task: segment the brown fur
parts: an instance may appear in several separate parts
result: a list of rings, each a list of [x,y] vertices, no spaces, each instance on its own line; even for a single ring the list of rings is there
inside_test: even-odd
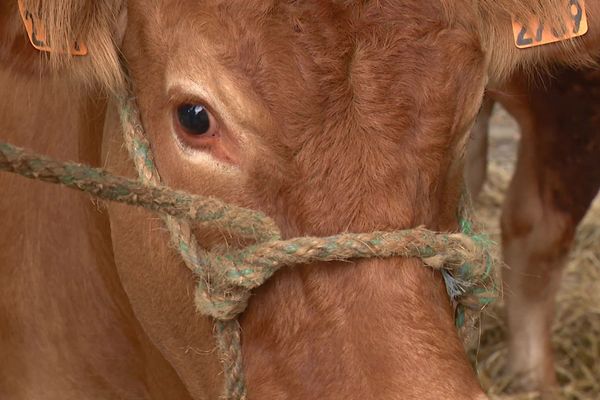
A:
[[[510,20],[513,15],[522,20],[529,20],[533,14],[552,24],[560,19],[565,13],[564,0],[467,0],[457,1],[439,0],[450,23],[464,25],[469,28],[477,27],[483,47],[490,53],[490,75],[495,81],[507,78],[516,67],[527,71],[531,66],[559,59],[572,65],[583,65],[596,64],[593,56],[599,36],[593,29],[584,40],[564,41],[554,45],[541,47],[524,52],[517,49],[513,44]],[[94,77],[104,84],[112,88],[121,83],[118,68],[118,53],[115,39],[118,28],[117,24],[122,10],[126,7],[123,0],[103,0],[99,1],[79,0],[23,0],[30,10],[39,10],[45,17],[49,34],[53,39],[53,45],[58,51],[47,56],[55,68],[67,65],[75,66],[74,70],[82,81],[88,81]],[[66,55],[66,50],[75,38],[87,43],[91,50],[91,56],[86,61]],[[8,35],[3,36],[11,40],[22,35],[17,19],[13,17],[6,23]],[[588,14],[593,21],[600,10],[600,4],[595,1],[587,1]],[[2,15],[16,14],[16,1],[0,6],[4,8]]]
[[[108,219],[88,197],[5,174],[0,174],[0,232],[0,355],[2,362],[0,369],[0,399],[146,398],[150,392],[161,398],[185,399],[185,390],[173,371],[149,341],[136,320],[115,271]],[[105,102],[90,98],[84,94],[74,95],[74,89],[63,80],[34,79],[2,70],[0,74],[0,86],[3,96],[0,106],[0,130],[3,139],[53,157],[77,160],[93,165],[100,165],[100,145]]]
[[[488,73],[514,68],[526,56],[489,53],[496,43],[509,41],[498,27],[488,39],[486,23],[503,26],[511,1],[498,8],[472,1],[261,1],[132,0],[127,3],[127,29],[120,50],[126,58],[145,127],[166,184],[262,210],[277,221],[286,236],[404,228],[423,224],[433,229],[454,230],[461,189],[461,149],[479,105]],[[244,362],[251,399],[303,399],[310,398],[387,399],[481,398],[482,393],[463,353],[453,325],[453,317],[441,277],[423,268],[414,260],[368,260],[346,265],[310,265],[284,271],[255,293],[242,320]],[[111,205],[109,209],[115,268],[133,313],[150,341],[173,370],[184,387],[194,399],[216,398],[220,391],[220,369],[211,337],[212,323],[193,310],[193,277],[183,268],[160,221],[142,211]],[[41,3],[52,33],[64,47],[76,36],[90,45],[90,57],[83,59],[55,56],[55,70],[109,86],[119,82],[116,60],[120,15],[113,1],[82,2]],[[172,111],[180,102],[206,102],[222,127],[219,142],[199,155],[181,149],[173,134]],[[115,111],[109,106],[103,138],[103,164],[116,172],[133,175],[131,163],[124,152]],[[203,246],[236,245],[236,239],[198,228],[197,233]],[[223,149],[235,155],[234,166],[209,158]],[[24,40],[22,32],[7,29],[5,43]],[[567,62],[567,53],[547,50],[548,57]],[[8,21],[18,17],[10,6],[2,17]],[[127,379],[133,379],[144,365],[133,367]],[[82,365],[84,357],[71,359],[70,366]],[[149,388],[147,397],[157,396],[156,388]],[[15,367],[35,369],[34,363]],[[12,391],[15,398],[28,397]]]

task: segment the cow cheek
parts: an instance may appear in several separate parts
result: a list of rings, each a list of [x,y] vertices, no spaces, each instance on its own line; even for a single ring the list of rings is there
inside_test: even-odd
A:
[[[197,313],[194,304],[195,279],[193,275],[183,264],[178,254],[169,246],[170,238],[161,218],[144,210],[118,204],[108,204],[108,210],[111,227],[111,235],[117,272],[134,312],[146,335],[175,370],[194,398],[216,398],[220,395],[221,379],[217,374],[198,375],[200,371],[221,371],[220,363],[214,351],[215,343],[211,340],[213,327],[211,321]],[[123,146],[115,110],[111,109],[108,114],[103,139],[103,152],[104,164],[113,172],[121,175],[134,176],[133,166]]]

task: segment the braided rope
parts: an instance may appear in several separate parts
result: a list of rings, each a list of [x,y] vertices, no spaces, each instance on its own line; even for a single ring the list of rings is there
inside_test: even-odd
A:
[[[62,163],[30,153],[8,144],[0,143],[0,170],[14,172],[30,178],[56,183],[87,192],[100,198],[143,207],[161,214],[171,234],[171,240],[180,253],[186,265],[198,277],[195,303],[200,312],[215,319],[215,336],[225,374],[225,398],[229,400],[246,399],[246,393],[243,370],[240,330],[236,317],[245,310],[252,289],[261,285],[280,268],[319,261],[342,261],[363,258],[400,256],[420,258],[427,267],[442,271],[450,298],[457,304],[457,325],[463,325],[466,311],[474,316],[497,297],[493,271],[493,261],[488,250],[490,243],[484,236],[477,235],[467,220],[461,221],[461,234],[443,234],[430,231],[422,227],[393,232],[347,233],[324,238],[304,237],[283,241],[272,220],[257,212],[229,205],[217,199],[193,195],[161,186],[161,180],[132,99],[120,97],[121,119],[125,141],[141,181],[114,176],[104,170],[92,168],[73,163]],[[192,232],[190,222],[197,222],[221,228],[246,238],[255,239],[257,243],[243,249],[226,253],[208,252],[199,246]]]
[[[219,300],[213,299],[214,292],[209,284],[211,275],[215,273],[214,265],[203,262],[210,259],[210,255],[199,247],[195,236],[192,231],[189,221],[177,219],[170,215],[163,215],[163,219],[171,235],[171,240],[178,250],[182,257],[186,266],[197,275],[196,303],[201,311],[209,305],[218,304]],[[157,185],[162,182],[152,154],[150,145],[144,133],[137,109],[132,100],[122,96],[118,99],[120,104],[119,110],[125,144],[133,160],[140,179],[146,184]],[[220,354],[226,380],[224,399],[237,399],[244,400],[246,396],[245,382],[242,365],[241,338],[237,321],[218,321],[215,328],[215,336]],[[251,292],[236,291],[237,296],[229,297],[231,301],[240,304],[247,304]]]
[[[173,191],[164,187],[145,186],[136,181],[112,175],[105,171],[72,163],[61,163],[41,156],[33,155],[12,145],[0,142],[0,169],[47,182],[56,183],[87,192],[99,198],[138,206],[167,215],[169,225],[177,235],[174,240],[189,269],[201,277],[205,269],[211,273],[210,286],[207,278],[199,284],[207,284],[197,294],[198,307],[203,314],[222,320],[233,319],[245,309],[245,303],[232,294],[239,290],[246,291],[258,287],[282,267],[321,261],[342,261],[351,259],[396,256],[421,258],[425,264],[434,269],[443,271],[451,277],[450,296],[469,308],[489,303],[495,291],[492,278],[492,260],[485,237],[474,233],[470,225],[465,222],[461,234],[443,234],[430,231],[422,227],[392,232],[348,233],[327,237],[302,237],[282,241],[269,218],[256,213],[256,218],[245,218],[252,222],[257,244],[242,249],[221,254],[202,250],[195,246],[187,244],[193,236],[190,229],[180,229],[181,223],[172,226],[173,221],[185,220],[200,221],[222,227],[234,226],[240,221],[230,216],[237,213],[244,216],[252,211],[223,204],[219,200]],[[203,211],[207,202],[222,212],[204,219]],[[241,235],[249,232],[243,229],[231,229]],[[177,202],[187,204],[184,208],[176,207]],[[266,229],[263,234],[258,228]]]
[[[16,173],[31,178],[51,183],[59,184],[89,193],[98,198],[142,207],[152,211],[167,214],[178,219],[188,220],[195,223],[209,224],[248,239],[269,240],[278,238],[278,231],[273,221],[260,213],[224,203],[218,199],[193,195],[163,186],[150,186],[139,181],[113,175],[100,168],[93,168],[75,163],[62,163],[40,155],[29,153],[22,149],[7,143],[0,143],[0,170]]]

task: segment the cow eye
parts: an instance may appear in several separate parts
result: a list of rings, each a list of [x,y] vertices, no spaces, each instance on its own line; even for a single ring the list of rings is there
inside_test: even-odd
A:
[[[215,123],[214,120],[206,108],[200,104],[189,104],[185,103],[178,106],[176,111],[177,115],[176,116],[178,124],[185,134],[198,137],[199,136],[214,134]]]
[[[211,113],[207,107],[200,103],[180,103],[174,110],[173,117],[175,127],[175,131],[180,143],[188,148],[201,150],[207,150],[212,146],[216,144],[220,138],[220,131],[217,120]]]

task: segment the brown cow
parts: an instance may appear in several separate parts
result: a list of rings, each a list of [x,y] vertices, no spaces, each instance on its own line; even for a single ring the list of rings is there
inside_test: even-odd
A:
[[[579,62],[598,41],[600,3],[589,2],[591,32],[581,40],[520,52],[511,43],[510,12],[556,20],[565,10],[563,1],[423,1],[165,0],[29,1],[25,5],[46,20],[46,37],[52,39],[51,63],[59,69],[59,78],[50,82],[43,57],[27,45],[15,2],[2,2],[0,17],[3,102],[0,121],[3,138],[51,155],[104,165],[114,171],[133,176],[133,168],[124,151],[113,102],[98,99],[98,87],[119,86],[118,53],[127,61],[144,124],[164,180],[170,185],[264,211],[275,219],[286,236],[425,226],[442,231],[457,230],[457,211],[462,190],[462,148],[480,104],[486,82],[506,75],[516,67],[552,61]],[[193,308],[193,279],[173,249],[160,221],[145,212],[110,204],[106,217],[84,198],[3,175],[1,205],[3,234],[0,249],[2,323],[0,397],[9,399],[122,398],[215,399],[222,390],[221,370],[212,339],[212,321],[198,315]],[[441,277],[423,268],[417,260],[390,259],[331,266],[316,264],[283,271],[255,293],[242,319],[245,370],[250,399],[441,399],[485,399],[455,332],[452,310]],[[88,57],[64,57],[76,37],[90,49]],[[216,232],[197,230],[202,244],[209,248],[224,241]],[[69,79],[86,80],[86,89],[70,88]]]
[[[487,128],[494,99],[498,101],[515,117],[521,128],[522,135],[516,170],[503,208],[502,225],[504,258],[509,268],[504,271],[504,280],[510,338],[508,373],[516,378],[516,388],[549,390],[556,384],[551,343],[551,327],[553,320],[555,295],[560,283],[561,274],[577,227],[600,189],[600,73],[595,69],[579,69],[562,68],[552,72],[552,77],[531,79],[520,73],[501,89],[491,90],[475,128],[473,146],[469,151],[472,162],[469,167],[478,170],[467,177],[474,196],[479,190],[484,177]]]

